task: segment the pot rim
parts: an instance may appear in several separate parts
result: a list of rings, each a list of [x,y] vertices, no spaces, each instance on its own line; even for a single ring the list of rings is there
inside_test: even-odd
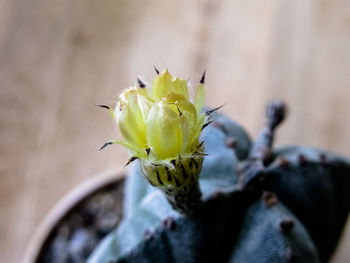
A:
[[[52,231],[57,225],[71,209],[88,196],[107,185],[113,182],[118,181],[125,177],[126,169],[122,168],[114,168],[98,173],[75,187],[62,197],[53,207],[39,224],[35,230],[33,235],[25,251],[22,263],[35,263],[44,244]]]

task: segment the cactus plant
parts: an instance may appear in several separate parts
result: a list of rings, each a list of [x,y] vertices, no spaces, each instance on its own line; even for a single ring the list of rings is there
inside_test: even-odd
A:
[[[117,229],[106,237],[89,258],[88,263],[117,262],[121,263],[144,262],[179,262],[183,263],[214,262],[327,262],[335,248],[340,236],[350,208],[350,161],[338,155],[313,148],[293,146],[276,149],[272,148],[276,128],[286,117],[286,105],[278,100],[268,105],[266,112],[266,124],[256,141],[252,142],[245,130],[237,123],[218,113],[217,109],[200,111],[203,100],[204,86],[204,74],[199,84],[194,105],[189,100],[186,82],[173,77],[166,71],[162,74],[158,75],[153,83],[152,95],[147,95],[142,81],[138,80],[139,86],[126,91],[118,103],[116,111],[128,107],[138,116],[135,120],[124,112],[113,113],[126,141],[113,141],[105,144],[119,143],[125,145],[132,154],[130,161],[138,159],[138,163],[134,161],[127,177],[124,202],[124,219]],[[168,147],[160,144],[172,139],[177,140]],[[169,174],[172,180],[166,179]]]

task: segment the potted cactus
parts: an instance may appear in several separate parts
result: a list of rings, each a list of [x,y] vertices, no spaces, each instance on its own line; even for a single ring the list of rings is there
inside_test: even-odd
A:
[[[171,76],[167,70],[161,73],[157,70],[152,87],[148,87],[142,80],[138,80],[138,85],[125,90],[119,97],[115,111],[104,105],[99,105],[108,109],[116,122],[125,141],[108,141],[100,149],[112,144],[122,144],[130,153],[130,169],[126,178],[122,221],[115,230],[105,237],[88,259],[88,263],[177,262],[185,263],[206,262],[327,262],[335,248],[347,218],[350,204],[350,162],[341,156],[314,148],[291,146],[274,149],[273,142],[276,129],[286,116],[286,105],[278,100],[267,105],[265,125],[256,141],[252,141],[245,130],[237,123],[218,113],[219,108],[202,110],[205,87],[205,73],[199,82],[193,101],[189,98],[187,81]]]

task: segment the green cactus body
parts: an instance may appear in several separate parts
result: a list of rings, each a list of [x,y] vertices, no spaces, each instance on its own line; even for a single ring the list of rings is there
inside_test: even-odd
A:
[[[202,194],[203,203],[194,215],[182,215],[174,210],[160,190],[149,185],[142,175],[139,165],[135,163],[128,174],[124,202],[124,219],[117,229],[106,237],[89,258],[88,263],[116,262],[123,263],[151,263],[240,262],[270,262],[274,263],[285,262],[327,262],[333,251],[340,236],[349,211],[350,201],[350,163],[342,157],[316,149],[301,147],[287,147],[275,150],[271,149],[274,129],[284,117],[279,116],[281,105],[273,104],[268,113],[268,123],[258,140],[252,144],[249,137],[242,127],[219,113],[215,118],[215,122],[204,130],[201,136],[206,153],[199,178],[199,184]]]
[[[298,217],[308,230],[314,242],[318,249],[322,262],[326,262],[331,255],[337,243],[348,215],[350,200],[349,190],[350,184],[350,162],[338,155],[313,148],[291,146],[278,149],[274,152],[275,160],[268,166],[267,170],[270,175],[270,179],[266,188],[274,191],[279,199]]]
[[[242,226],[242,228],[232,251],[232,254],[228,262],[232,263],[251,262],[267,263],[290,262],[295,262],[314,263],[319,262],[318,255],[315,247],[303,225],[299,221],[291,212],[280,203],[276,203],[271,205],[266,204],[263,200],[259,200],[250,206],[246,213]]]

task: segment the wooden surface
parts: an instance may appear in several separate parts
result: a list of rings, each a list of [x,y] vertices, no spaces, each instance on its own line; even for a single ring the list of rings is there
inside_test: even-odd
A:
[[[47,0],[0,0],[0,221],[0,253],[2,262],[19,262],[31,236],[46,214],[63,195],[86,179],[103,170],[124,165],[127,159],[126,152],[117,146],[99,152],[93,151],[107,140],[119,136],[107,112],[92,105],[99,102],[114,105],[115,97],[122,89],[135,82],[138,73],[151,80],[154,75],[153,64],[160,68],[168,67],[171,73],[197,81],[203,70],[207,69],[207,104],[213,107],[225,103],[223,111],[244,125],[254,137],[263,123],[263,106],[274,97],[284,99],[290,107],[289,119],[278,133],[277,144],[298,144],[321,147],[350,156],[350,96],[350,2],[345,0],[250,0],[140,1],[130,0]],[[350,230],[333,262],[346,262],[350,243]]]

